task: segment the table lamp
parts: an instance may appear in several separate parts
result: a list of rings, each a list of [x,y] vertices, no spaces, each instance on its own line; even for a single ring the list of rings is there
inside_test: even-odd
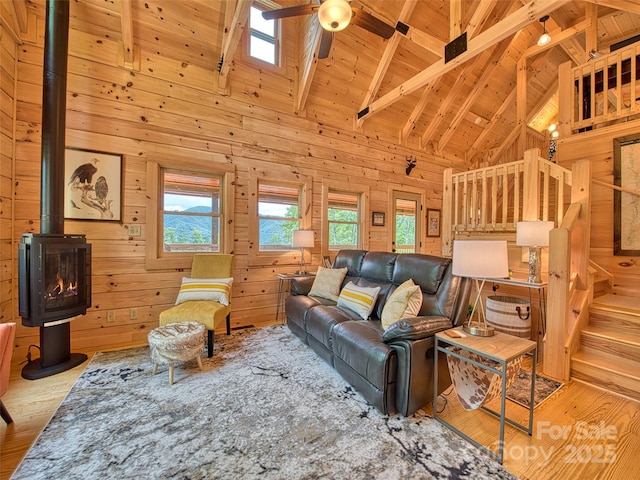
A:
[[[310,248],[314,246],[314,232],[311,230],[298,230],[293,232],[292,246],[300,248],[301,254],[300,265],[299,269],[298,274],[307,274],[308,272],[305,264],[304,255],[304,248]]]
[[[523,221],[517,222],[516,229],[516,244],[519,246],[529,246],[529,272],[528,283],[541,283],[541,247],[549,246],[549,233],[554,227],[554,222],[550,221]]]
[[[484,306],[481,300],[481,292],[487,279],[496,278],[494,279],[509,277],[507,240],[455,240],[453,248],[452,274],[455,275],[474,279],[477,294],[469,318],[463,327],[464,331],[472,335],[481,336],[493,336],[494,328],[487,325]],[[480,306],[477,323],[472,323],[472,319],[479,302]]]

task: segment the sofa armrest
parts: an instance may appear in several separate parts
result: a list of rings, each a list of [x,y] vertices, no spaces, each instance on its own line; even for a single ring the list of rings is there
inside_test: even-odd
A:
[[[416,340],[431,337],[438,332],[448,329],[452,327],[452,323],[449,318],[440,316],[422,316],[402,319],[391,325],[383,334],[383,340],[386,344],[398,340]]]
[[[311,290],[315,277],[311,275],[310,277],[306,277],[292,278],[290,281],[290,295],[307,295]]]

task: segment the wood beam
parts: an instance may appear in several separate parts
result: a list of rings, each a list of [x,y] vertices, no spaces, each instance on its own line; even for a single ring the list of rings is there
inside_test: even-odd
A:
[[[527,108],[527,57],[521,57],[517,63],[516,103],[516,130],[519,130],[518,143],[517,148],[518,158],[524,154],[526,147],[526,132],[527,124],[526,120]]]
[[[387,72],[390,64],[398,48],[401,38],[401,34],[396,30],[386,46],[381,59],[378,64],[377,69],[373,77],[360,108],[361,109],[365,108],[377,94],[383,79]],[[418,0],[406,0],[399,15],[398,21],[405,23],[409,19],[417,4]],[[365,119],[356,119],[356,128],[360,128]]]
[[[438,142],[438,151],[442,151],[446,146],[462,121],[466,116],[472,105],[484,90],[498,65],[499,65],[509,49],[520,35],[516,34],[510,40],[506,39],[496,47],[482,68],[482,74],[476,82],[474,87],[471,92],[467,95],[464,102],[457,112],[444,133],[440,138]]]
[[[237,2],[228,2],[225,21],[224,35],[223,39],[221,57],[219,65],[218,88],[224,90],[227,88],[228,77],[238,45],[239,45],[243,32],[248,20],[252,0],[237,0]],[[230,12],[232,12],[231,21],[227,21]]]
[[[444,54],[445,42],[431,35],[416,29],[417,28],[407,25],[409,31],[404,36],[415,44],[436,55],[441,58]]]
[[[631,13],[640,14],[640,3],[636,0],[584,0],[593,4],[612,8],[618,10],[626,11]]]
[[[469,39],[473,37],[479,29],[480,30],[487,20],[489,15],[493,9],[496,4],[498,0],[485,0],[480,2],[473,14],[465,30],[467,33],[467,38]]]
[[[570,38],[572,38],[579,33],[588,29],[592,24],[592,18],[587,18],[587,19],[575,25],[564,30],[558,29],[548,32],[552,39],[549,43],[543,46],[533,45],[523,52],[522,57],[527,58],[536,55],[561,43]]]
[[[300,66],[297,92],[295,100],[295,111],[299,112],[303,110],[305,106],[316,69],[318,61],[318,56],[323,30],[319,23],[317,15],[307,16],[307,18],[300,29],[299,34],[301,38],[300,43],[304,47],[300,49],[300,58],[298,63]]]
[[[467,51],[445,64],[443,58],[438,61],[369,105],[358,113],[358,117],[368,117],[383,110],[402,98],[411,94],[434,79],[441,76],[478,55],[529,24],[537,20],[542,14],[553,11],[569,2],[571,0],[550,0],[546,2],[540,2],[534,0],[519,9],[504,19],[475,37],[469,40]]]
[[[401,130],[400,137],[400,143],[405,144],[408,137],[411,132],[415,128],[415,124],[417,120],[422,114],[426,106],[428,100],[433,91],[433,85],[427,84],[424,89],[422,94],[419,100],[416,104],[412,112],[404,126]]]
[[[132,0],[120,0],[121,8],[121,25],[122,45],[123,49],[122,53],[123,57],[123,67],[130,69],[134,69],[134,52],[133,29],[132,6]]]
[[[598,51],[598,34],[597,30],[598,20],[598,6],[595,4],[586,4],[585,7],[585,17],[592,20],[591,26],[586,30],[586,34],[585,47],[586,52]],[[583,60],[587,62],[587,59]]]
[[[578,40],[574,37],[564,41],[560,46],[563,50],[570,58],[575,65],[580,65],[584,63],[588,60],[588,55],[586,50],[582,46]]]
[[[461,35],[462,23],[462,5],[461,0],[450,0],[450,40],[454,39]]]

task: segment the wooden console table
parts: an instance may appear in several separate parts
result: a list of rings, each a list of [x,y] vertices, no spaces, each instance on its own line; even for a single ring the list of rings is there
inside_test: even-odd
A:
[[[537,343],[529,340],[502,333],[496,332],[494,336],[488,337],[473,336],[462,331],[462,326],[454,330],[466,336],[459,338],[453,338],[442,332],[436,333],[435,338],[434,381],[433,418],[446,426],[502,464],[504,449],[504,430],[505,422],[527,433],[532,436],[537,350]],[[464,361],[472,363],[478,367],[501,377],[502,384],[499,413],[484,406],[479,407],[500,419],[498,455],[462,432],[438,415],[437,407],[438,363],[439,352],[456,357]],[[530,352],[533,354],[528,427],[506,417],[506,382],[507,364],[511,361]],[[479,362],[455,352],[450,347],[454,347],[467,352],[472,352],[485,359],[494,361],[500,365],[501,370]]]

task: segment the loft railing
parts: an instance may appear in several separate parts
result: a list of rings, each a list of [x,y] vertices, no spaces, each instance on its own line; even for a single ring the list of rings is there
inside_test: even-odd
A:
[[[573,132],[591,128],[597,125],[613,121],[633,115],[640,114],[640,42],[616,51],[605,56],[594,58],[588,62],[572,69],[564,68],[559,68],[559,84],[565,93],[561,93],[561,106],[566,101],[570,109],[570,125]],[[573,89],[571,94],[569,88]]]
[[[455,174],[451,169],[445,170],[443,187],[442,254],[449,257],[452,253],[453,239],[463,233],[494,233],[498,232],[515,233],[516,222],[524,220],[552,220],[559,226],[566,210],[565,199],[571,186],[571,171],[557,165],[541,157],[538,148],[525,151],[524,160],[511,162]]]

